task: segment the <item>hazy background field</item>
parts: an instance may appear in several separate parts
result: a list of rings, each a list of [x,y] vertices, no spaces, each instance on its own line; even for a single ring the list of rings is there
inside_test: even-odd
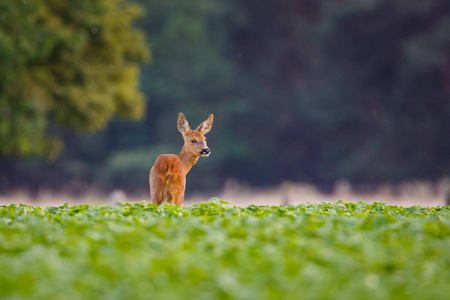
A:
[[[332,202],[343,200],[347,202],[355,202],[363,201],[371,203],[376,202],[387,203],[391,205],[408,206],[418,205],[432,207],[448,205],[448,185],[444,181],[438,184],[422,183],[406,183],[396,186],[386,185],[374,187],[366,186],[359,186],[359,191],[355,192],[348,182],[340,181],[333,188],[333,192],[323,192],[315,186],[308,184],[298,184],[290,182],[286,182],[276,187],[254,188],[240,186],[235,182],[229,183],[224,190],[195,191],[189,192],[183,204],[188,206],[207,201],[213,197],[218,197],[233,206],[264,205],[295,205],[301,203],[311,203]],[[108,195],[103,192],[94,193],[77,197],[67,194],[59,194],[51,191],[41,192],[34,198],[24,191],[0,196],[0,204],[20,203],[43,206],[60,206],[67,202],[72,206],[86,203],[93,205],[113,205],[117,202],[128,202],[150,201],[146,194],[127,195],[123,190],[114,190]]]
[[[0,3],[0,203],[22,203],[50,205],[86,203],[105,204],[124,199],[132,201],[148,200],[148,173],[159,153],[179,153],[183,142],[176,126],[177,113],[184,112],[192,126],[196,126],[210,114],[215,113],[214,125],[207,137],[212,157],[200,160],[188,175],[187,206],[216,196],[237,205],[336,201],[373,201],[404,205],[420,204],[428,206],[444,204],[446,180],[450,174],[450,2],[446,0],[415,1],[411,0],[175,0],[27,1],[5,0]]]

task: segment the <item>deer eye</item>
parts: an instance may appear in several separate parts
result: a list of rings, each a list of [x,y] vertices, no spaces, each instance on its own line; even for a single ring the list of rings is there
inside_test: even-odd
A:
[[[197,143],[197,140],[194,139],[190,141],[193,143]]]

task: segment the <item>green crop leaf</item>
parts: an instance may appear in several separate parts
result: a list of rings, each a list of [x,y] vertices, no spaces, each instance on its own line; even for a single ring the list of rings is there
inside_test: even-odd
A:
[[[447,299],[450,292],[449,282],[450,242],[450,207],[413,207],[407,208],[379,203],[340,203],[305,204],[286,206],[263,206],[233,207],[216,198],[190,207],[182,207],[167,203],[160,206],[147,202],[120,203],[115,207],[103,207],[84,205],[40,208],[21,204],[0,206],[0,299],[65,299],[69,296],[74,299],[147,299],[150,294],[152,299],[311,299],[411,299],[411,295],[416,295],[418,299]]]

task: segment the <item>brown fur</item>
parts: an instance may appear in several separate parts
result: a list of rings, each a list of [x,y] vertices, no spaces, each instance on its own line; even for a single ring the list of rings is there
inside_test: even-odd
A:
[[[181,205],[184,198],[186,183],[186,175],[197,161],[200,156],[203,149],[207,148],[205,134],[211,129],[214,115],[210,115],[208,119],[203,122],[196,130],[191,130],[187,121],[181,112],[178,117],[178,130],[182,133],[184,140],[184,145],[179,155],[169,154],[161,154],[157,159],[149,174],[149,179],[151,199],[152,203],[159,205],[166,202]],[[192,143],[193,139],[197,143]]]

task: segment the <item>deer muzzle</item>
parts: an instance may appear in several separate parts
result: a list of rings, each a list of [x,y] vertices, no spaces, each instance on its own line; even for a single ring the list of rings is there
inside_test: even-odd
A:
[[[203,156],[209,156],[210,152],[211,152],[209,148],[205,148],[199,153]]]

